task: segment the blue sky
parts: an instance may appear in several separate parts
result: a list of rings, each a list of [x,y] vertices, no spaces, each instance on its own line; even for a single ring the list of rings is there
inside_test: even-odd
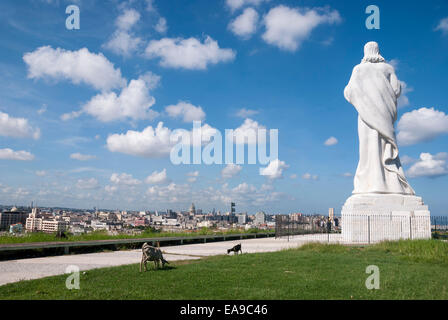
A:
[[[0,204],[29,204],[33,199],[39,206],[96,207],[115,209],[186,209],[193,201],[197,207],[227,211],[231,199],[237,203],[237,211],[326,213],[329,207],[339,210],[353,189],[353,179],[358,159],[357,112],[343,97],[343,90],[350,77],[352,69],[362,58],[364,43],[373,40],[379,43],[383,56],[394,66],[405,90],[400,102],[397,131],[401,157],[410,183],[436,216],[447,214],[446,190],[448,186],[448,117],[446,73],[448,69],[448,3],[444,1],[375,1],[380,10],[380,30],[368,30],[365,26],[367,1],[266,1],[260,0],[180,1],[95,1],[33,0],[29,1],[1,1],[0,6],[0,70]],[[251,126],[279,130],[279,159],[282,164],[273,179],[259,175],[260,164],[228,168],[224,165],[172,165],[162,142],[150,140],[144,130],[159,126],[167,132],[180,128],[192,129],[191,119],[201,119],[203,124],[221,131]],[[71,3],[80,7],[81,26],[79,30],[67,30],[65,9]]]

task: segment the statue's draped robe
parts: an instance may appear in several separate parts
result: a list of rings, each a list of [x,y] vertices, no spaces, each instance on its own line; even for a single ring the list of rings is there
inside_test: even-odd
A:
[[[394,123],[397,117],[397,100],[401,92],[401,86],[395,74],[392,66],[382,62],[377,63],[365,62],[355,67],[350,80],[344,92],[345,98],[358,110],[359,161],[354,181],[354,194],[369,193],[415,194],[405,177],[399,158],[394,128]]]

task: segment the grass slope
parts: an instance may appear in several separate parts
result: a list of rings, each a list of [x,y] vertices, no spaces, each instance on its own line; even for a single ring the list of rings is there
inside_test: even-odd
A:
[[[60,239],[55,237],[55,234],[50,234],[41,232],[29,233],[23,235],[17,236],[9,234],[3,235],[0,236],[0,244],[28,243],[41,242],[58,242],[62,241],[66,242],[81,241],[103,240],[114,239],[126,239],[147,238],[170,237],[181,237],[190,236],[192,237],[200,235],[227,235],[243,233],[263,233],[274,232],[271,230],[267,231],[254,228],[244,231],[236,229],[223,232],[221,232],[206,228],[201,229],[193,232],[155,232],[151,230],[144,230],[141,234],[131,235],[124,234],[114,235],[110,235],[104,231],[99,231],[78,235],[67,234],[67,238]]]
[[[369,247],[346,247],[338,245],[309,244],[298,249],[269,253],[247,254],[236,256],[216,256],[197,261],[171,263],[171,268],[143,273],[138,273],[138,265],[133,265],[93,270],[81,275],[81,290],[66,290],[65,285],[66,276],[59,276],[29,281],[24,281],[0,287],[0,299],[448,299],[448,243],[434,240],[423,241],[410,241],[388,242]],[[365,272],[368,265],[377,265],[380,270],[380,290],[369,290],[364,286],[368,276]]]

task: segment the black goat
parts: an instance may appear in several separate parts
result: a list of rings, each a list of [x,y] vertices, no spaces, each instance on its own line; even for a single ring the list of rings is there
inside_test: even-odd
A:
[[[227,254],[230,254],[230,252],[235,252],[233,253],[238,254],[238,252],[241,252],[242,255],[241,243],[237,245],[236,245],[232,248],[227,250]]]

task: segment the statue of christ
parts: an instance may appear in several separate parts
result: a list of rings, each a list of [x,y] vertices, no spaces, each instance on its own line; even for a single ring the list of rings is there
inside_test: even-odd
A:
[[[364,57],[359,65],[354,67],[351,78],[344,91],[344,96],[356,109],[358,113],[359,161],[354,181],[354,189],[353,194],[396,194],[415,195],[414,191],[408,183],[400,162],[394,127],[394,123],[397,119],[397,100],[401,93],[401,85],[392,66],[386,63],[380,52],[378,44],[374,42],[368,42],[364,48]]]

